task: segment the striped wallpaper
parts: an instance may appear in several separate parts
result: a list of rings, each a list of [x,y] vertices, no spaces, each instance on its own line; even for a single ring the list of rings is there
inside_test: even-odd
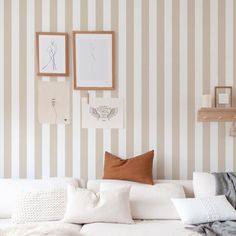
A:
[[[230,123],[196,123],[196,113],[201,105],[201,94],[212,93],[215,85],[236,85],[236,2],[232,0],[0,0],[0,177],[25,178],[43,178],[51,176],[73,176],[88,179],[101,178],[103,169],[103,154],[106,150],[123,157],[128,157],[153,149],[157,152],[154,163],[154,177],[162,178],[191,179],[193,171],[236,171],[236,139],[229,136]],[[90,97],[117,97],[125,99],[126,114],[125,118],[126,128],[118,130],[86,129],[81,128],[81,109],[80,98],[86,96],[86,91],[74,91],[72,83],[73,74],[72,65],[71,30],[114,30],[116,34],[116,91],[90,91]],[[68,79],[71,83],[71,99],[72,125],[59,125],[39,124],[37,117],[37,94],[38,78],[35,74],[35,35],[36,31],[70,32],[70,75]],[[45,81],[52,80],[63,81],[66,78],[57,78],[41,77]],[[234,87],[234,95],[236,100],[236,91]]]

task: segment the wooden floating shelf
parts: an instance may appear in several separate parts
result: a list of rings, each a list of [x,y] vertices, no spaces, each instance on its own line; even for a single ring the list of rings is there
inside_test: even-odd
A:
[[[202,108],[199,110],[198,111],[198,121],[203,122],[225,122],[236,121],[236,107],[232,107],[234,108]]]

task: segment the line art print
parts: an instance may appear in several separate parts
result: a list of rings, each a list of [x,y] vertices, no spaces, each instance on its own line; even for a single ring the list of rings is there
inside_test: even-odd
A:
[[[59,33],[39,32],[41,33],[36,33],[36,43],[38,58],[38,75],[43,76],[67,76],[68,74],[68,34],[66,33]]]
[[[124,128],[124,108],[123,99],[113,98],[95,98],[89,99],[89,104],[87,98],[82,98],[82,128],[105,128],[103,129],[110,128]]]

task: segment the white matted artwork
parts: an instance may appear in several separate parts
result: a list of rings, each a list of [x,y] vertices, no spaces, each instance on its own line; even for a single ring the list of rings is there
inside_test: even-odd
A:
[[[70,83],[68,82],[53,82],[39,81],[38,84],[38,118],[40,123],[57,124],[69,124],[70,122]]]
[[[66,33],[59,33],[39,32],[37,33],[36,34],[36,42],[38,61],[38,75],[43,76],[67,76],[68,74],[68,34]]]
[[[89,104],[87,98],[82,98],[82,128],[102,128],[106,129],[113,128],[124,128],[124,103],[122,99],[114,98],[95,98],[89,99]]]
[[[114,32],[110,31],[91,31],[85,32],[80,31],[78,32],[73,32],[73,38],[74,46],[73,50],[74,54],[74,75],[75,73],[74,82],[74,88],[76,89],[95,90],[100,89],[105,90],[109,90],[114,89]]]

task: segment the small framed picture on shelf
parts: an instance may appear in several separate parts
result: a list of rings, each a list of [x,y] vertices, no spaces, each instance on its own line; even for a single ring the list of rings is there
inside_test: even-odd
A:
[[[68,45],[68,33],[50,32],[37,32],[36,35],[36,47],[37,51],[38,69],[38,73],[36,73],[40,76],[68,76],[69,72],[69,68],[68,53],[69,52]]]
[[[215,107],[222,108],[228,108],[232,107],[232,86],[216,86],[215,89]]]

